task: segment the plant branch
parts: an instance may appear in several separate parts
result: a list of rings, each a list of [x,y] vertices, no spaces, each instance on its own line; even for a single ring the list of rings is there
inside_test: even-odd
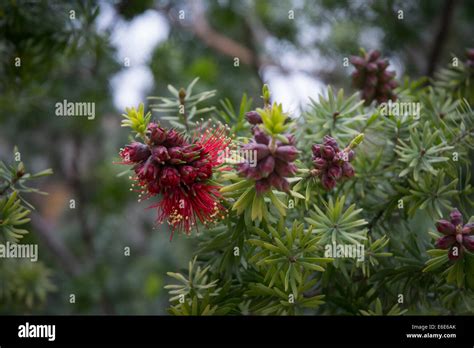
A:
[[[463,140],[466,136],[474,135],[474,128],[471,128],[462,132],[452,140],[449,144],[450,146],[455,145],[459,142]]]
[[[444,5],[441,12],[441,17],[439,25],[437,34],[434,41],[433,46],[428,59],[428,66],[426,75],[431,77],[434,73],[446,40],[452,20],[454,11],[458,0],[445,0]]]

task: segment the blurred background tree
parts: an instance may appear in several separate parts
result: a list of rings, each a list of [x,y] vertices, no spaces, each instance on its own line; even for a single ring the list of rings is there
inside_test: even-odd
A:
[[[199,90],[217,89],[217,95],[210,104],[216,105],[219,99],[228,98],[236,107],[244,91],[255,100],[259,98],[262,82],[269,83],[275,98],[297,117],[301,105],[321,92],[326,84],[350,89],[351,66],[344,67],[344,59],[358,52],[359,47],[377,48],[390,58],[399,77],[406,74],[412,77],[433,76],[435,70],[450,61],[451,53],[464,60],[464,48],[473,46],[472,29],[474,10],[469,1],[451,0],[389,1],[290,1],[160,1],[156,0],[99,2],[22,1],[4,0],[0,4],[0,159],[9,159],[15,144],[22,150],[22,159],[34,173],[50,166],[55,174],[40,181],[41,189],[50,195],[30,198],[37,208],[28,227],[31,232],[22,243],[39,243],[39,257],[51,271],[51,281],[56,289],[43,302],[33,306],[25,302],[11,306],[7,300],[0,298],[0,313],[95,313],[164,314],[169,299],[163,289],[165,272],[185,266],[194,247],[192,240],[182,236],[176,237],[170,246],[168,229],[163,225],[153,228],[153,214],[142,209],[147,203],[137,204],[132,193],[127,194],[128,180],[117,175],[121,170],[112,164],[118,160],[117,151],[124,143],[126,132],[120,129],[120,114],[124,106],[136,106],[149,95],[167,95],[167,84],[185,86],[195,77],[200,77]],[[95,118],[55,116],[55,105],[64,101],[95,103]],[[0,281],[5,284],[12,275],[0,266]],[[75,295],[75,303],[70,303],[71,295]]]

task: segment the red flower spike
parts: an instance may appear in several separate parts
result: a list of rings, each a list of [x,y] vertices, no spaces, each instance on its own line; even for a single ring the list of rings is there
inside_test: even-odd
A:
[[[121,150],[120,155],[124,160],[122,164],[134,165],[133,169],[137,175],[133,179],[142,199],[147,199],[157,195],[161,196],[161,200],[149,208],[156,208],[158,212],[157,222],[161,223],[166,220],[172,227],[172,236],[176,230],[190,233],[193,227],[197,228],[198,222],[208,224],[214,221],[218,217],[223,218],[224,207],[219,203],[221,196],[219,191],[220,187],[208,182],[217,168],[221,163],[220,155],[229,145],[231,140],[227,135],[227,129],[221,125],[203,131],[201,127],[190,139],[175,130],[167,130],[154,123],[150,123],[146,129],[147,145],[139,143],[133,143]]]

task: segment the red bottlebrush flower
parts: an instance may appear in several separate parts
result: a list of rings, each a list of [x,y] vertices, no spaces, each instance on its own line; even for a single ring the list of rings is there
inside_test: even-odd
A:
[[[219,191],[220,187],[215,185],[211,185],[207,183],[195,183],[187,188],[180,186],[173,190],[169,190],[164,193],[160,202],[149,208],[158,208],[158,221],[162,222],[166,220],[173,228],[173,232],[177,230],[189,233],[194,226],[195,228],[198,220],[205,225],[216,220],[216,217],[224,217],[224,208],[219,202],[221,197]]]
[[[440,220],[436,222],[436,227],[439,232],[444,234],[444,236],[439,238],[436,242],[435,246],[440,249],[449,249],[448,256],[450,260],[456,260],[463,256],[464,249],[474,251],[474,238],[471,234],[474,230],[474,224],[470,223],[463,226],[463,218],[458,209],[454,209],[450,214],[450,221],[444,220]]]
[[[139,187],[140,197],[144,199],[159,195],[162,199],[151,207],[158,209],[157,223],[167,221],[171,225],[173,233],[177,230],[189,233],[194,226],[199,222],[207,224],[215,220],[218,215],[222,217],[225,209],[219,202],[221,198],[219,191],[220,187],[209,182],[214,170],[222,164],[220,155],[228,146],[231,139],[227,137],[227,129],[221,125],[202,131],[198,130],[190,139],[173,129],[167,130],[154,123],[149,123],[146,134],[148,144],[132,143],[121,150],[120,155],[124,160],[122,164],[134,164],[134,169],[136,176],[131,178],[136,181],[135,185]]]

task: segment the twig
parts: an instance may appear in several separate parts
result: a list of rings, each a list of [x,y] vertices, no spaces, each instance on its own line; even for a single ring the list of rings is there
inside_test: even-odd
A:
[[[86,201],[84,196],[85,190],[83,186],[81,181],[80,176],[78,165],[82,144],[82,139],[78,136],[74,140],[73,148],[74,150],[73,161],[71,164],[72,168],[71,179],[71,184],[74,191],[77,197],[77,215],[80,223],[82,235],[83,240],[87,247],[88,252],[92,255],[94,255],[94,251],[93,234],[89,226],[85,208]]]
[[[455,0],[445,0],[442,10],[441,18],[437,34],[431,51],[429,56],[427,72],[426,75],[429,76],[433,76],[436,67],[449,31],[450,26],[457,1]]]
[[[461,133],[452,140],[449,144],[450,146],[455,145],[460,141],[464,139],[466,136],[470,135],[474,135],[474,128],[469,128],[471,129],[465,130],[465,131]]]

